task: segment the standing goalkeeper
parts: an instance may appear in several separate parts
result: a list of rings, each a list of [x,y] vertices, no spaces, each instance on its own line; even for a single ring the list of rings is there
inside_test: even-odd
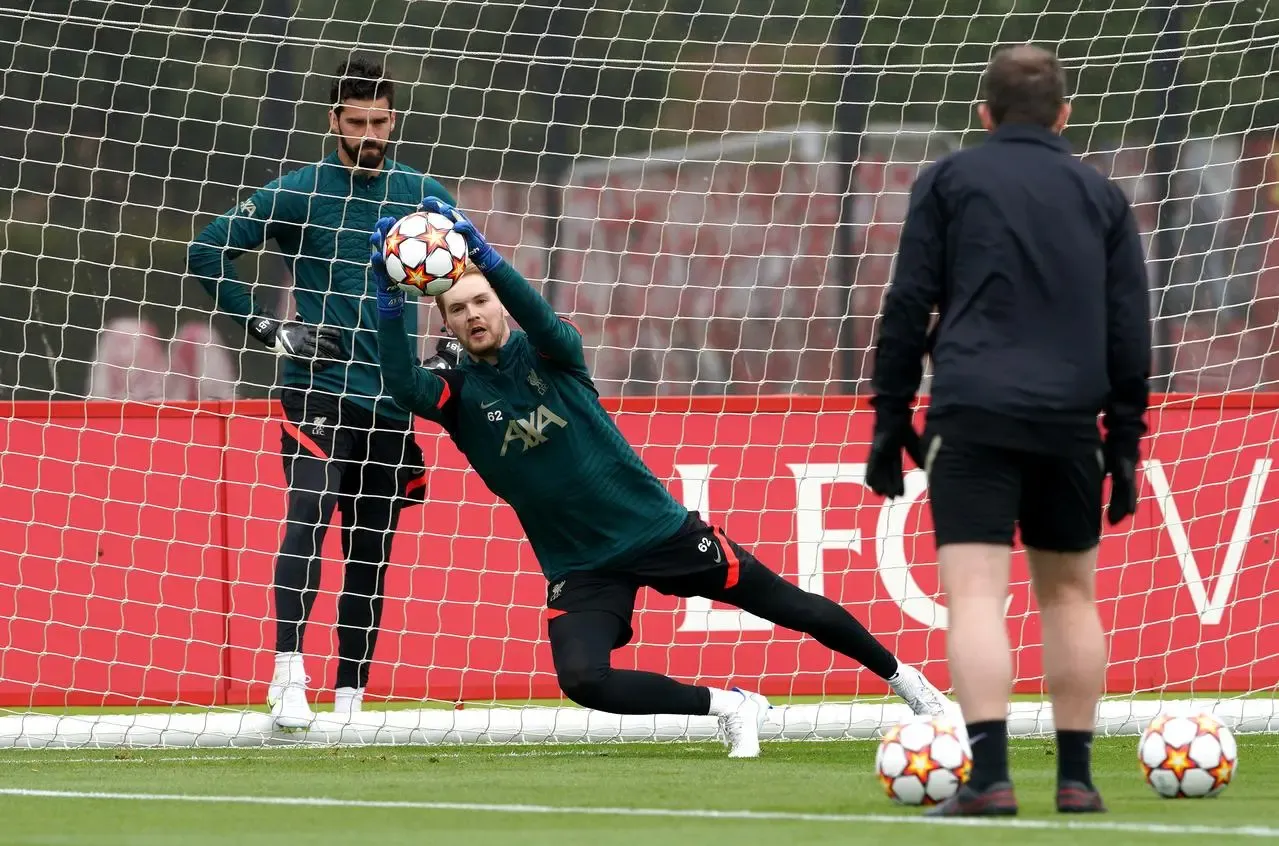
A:
[[[392,220],[379,220],[372,259],[379,280],[379,354],[388,390],[404,408],[442,425],[488,488],[514,508],[548,582],[547,621],[553,660],[561,690],[577,704],[613,713],[716,715],[732,757],[756,757],[767,700],[755,694],[687,684],[660,674],[611,668],[611,652],[632,639],[631,620],[638,589],[646,586],[676,597],[700,596],[726,602],[785,627],[806,633],[875,672],[918,713],[941,714],[945,700],[916,669],[898,663],[895,657],[839,604],[785,581],[717,529],[680,505],[641,460],[602,407],[585,361],[582,339],[452,206],[428,196],[423,208],[455,218],[476,266],[436,301],[466,354],[455,370],[433,371],[415,366],[403,327],[404,299],[385,279],[380,247]],[[508,328],[506,310],[519,322],[522,332]]]
[[[1074,156],[1060,134],[1070,113],[1063,70],[1052,52],[1026,44],[997,53],[984,74],[985,101],[977,112],[989,135],[985,144],[948,156],[920,174],[912,190],[893,282],[884,303],[873,378],[876,425],[867,471],[867,484],[885,497],[903,494],[901,453],[915,439],[910,410],[921,380],[923,354],[930,349],[935,372],[923,443],[941,579],[951,617],[947,638],[950,668],[973,750],[972,776],[956,795],[928,812],[934,815],[1012,815],[1018,810],[1008,767],[1006,715],[1013,674],[1004,611],[1015,532],[1025,545],[1043,632],[1043,672],[1052,701],[1058,753],[1057,809],[1066,813],[1106,810],[1090,776],[1090,749],[1106,663],[1106,642],[1096,606],[1094,585],[1105,475],[1112,479],[1107,519],[1113,526],[1134,513],[1140,438],[1144,435],[1152,341],[1143,249],[1130,203],[1117,186]],[[927,328],[935,307],[941,316],[931,345]]]
[[[249,335],[282,358],[282,454],[288,493],[286,526],[275,568],[276,660],[267,700],[278,727],[299,729],[312,722],[302,652],[303,630],[319,587],[321,546],[335,507],[342,515],[341,541],[346,564],[337,617],[339,656],[334,710],[346,714],[360,709],[381,617],[385,571],[401,508],[424,497],[424,459],[413,438],[411,416],[384,396],[377,360],[375,298],[367,272],[367,237],[378,218],[412,213],[424,193],[448,196],[436,181],[387,157],[388,140],[395,126],[394,85],[378,64],[354,58],[338,68],[331,86],[330,128],[338,148],[316,164],[287,173],[209,224],[189,247],[189,268],[215,300],[216,308],[245,325]],[[296,319],[273,315],[256,303],[250,286],[237,279],[232,261],[274,239],[295,281]],[[456,341],[442,342],[426,367],[445,368],[457,363]],[[397,328],[406,347],[418,328],[412,312]]]

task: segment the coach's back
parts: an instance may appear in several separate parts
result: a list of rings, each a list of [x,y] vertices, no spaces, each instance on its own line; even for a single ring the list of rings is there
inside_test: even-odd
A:
[[[937,328],[932,351],[934,370],[929,416],[931,424],[963,413],[967,430],[990,426],[987,417],[996,416],[1075,433],[1078,440],[1096,440],[1096,418],[1111,391],[1108,328],[1112,288],[1145,290],[1145,281],[1114,278],[1132,265],[1111,261],[1116,253],[1133,246],[1122,241],[1139,236],[1125,226],[1128,204],[1117,186],[1072,154],[1065,139],[1045,127],[1019,123],[999,127],[979,146],[949,155],[921,175],[916,194],[929,193],[938,213],[935,237],[941,240],[945,264]],[[1142,344],[1140,333],[1131,339],[1134,346]]]

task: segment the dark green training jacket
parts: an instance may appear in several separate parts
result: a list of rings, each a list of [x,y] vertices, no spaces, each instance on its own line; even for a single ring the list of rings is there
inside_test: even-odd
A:
[[[456,370],[435,372],[415,365],[402,319],[382,319],[379,330],[379,345],[385,388],[405,409],[442,425],[491,491],[514,508],[547,580],[554,581],[575,570],[616,566],[674,535],[689,515],[642,461],[602,406],[584,359],[582,339],[577,329],[558,315],[511,265],[504,263],[486,275],[500,300],[524,331],[513,331],[499,353],[497,366],[465,357]]]
[[[281,381],[285,386],[329,392],[393,420],[408,420],[408,413],[385,397],[377,357],[377,319],[374,284],[368,271],[369,237],[381,216],[401,217],[415,210],[425,196],[435,196],[452,203],[452,196],[435,180],[389,159],[373,178],[358,177],[339,160],[336,151],[318,163],[294,170],[254,192],[249,198],[208,224],[188,249],[188,268],[215,300],[216,307],[243,324],[259,310],[250,285],[239,279],[232,262],[244,253],[262,247],[267,240],[275,240],[292,275],[298,320],[341,328],[347,359],[313,372],[308,366],[285,359]],[[409,334],[417,334],[416,309],[409,308],[401,327],[407,345]]]

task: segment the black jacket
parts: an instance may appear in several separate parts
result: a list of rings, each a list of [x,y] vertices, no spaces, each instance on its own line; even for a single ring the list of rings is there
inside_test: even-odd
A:
[[[1054,441],[1065,430],[1078,441],[1097,440],[1097,413],[1105,411],[1108,436],[1134,443],[1144,432],[1151,350],[1150,305],[1142,244],[1129,201],[1113,182],[1075,157],[1062,137],[1035,126],[1009,125],[995,130],[982,145],[951,154],[922,171],[913,186],[891,285],[884,302],[873,372],[874,403],[882,415],[904,412],[913,401],[922,377],[922,356],[930,351],[934,368],[928,424],[965,416],[971,436],[1007,440],[1006,429],[1021,431],[1020,440]],[[927,331],[934,309],[940,316],[932,337]],[[1008,425],[978,425],[972,421],[997,419]]]

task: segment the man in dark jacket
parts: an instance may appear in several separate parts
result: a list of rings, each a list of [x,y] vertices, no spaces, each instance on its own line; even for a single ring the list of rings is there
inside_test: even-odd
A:
[[[949,609],[948,658],[974,756],[972,776],[954,797],[928,812],[937,815],[1016,814],[1017,805],[1008,771],[1006,718],[1012,675],[1004,612],[1013,537],[1019,528],[1042,618],[1044,675],[1052,698],[1058,746],[1058,810],[1072,812],[1105,810],[1089,773],[1092,732],[1106,664],[1106,642],[1095,605],[1094,578],[1101,524],[1103,479],[1112,477],[1108,519],[1112,526],[1135,512],[1139,440],[1145,432],[1151,339],[1148,291],[1142,245],[1130,204],[1118,186],[1071,154],[1060,134],[1070,114],[1063,71],[1052,52],[1024,44],[997,52],[984,75],[984,101],[976,110],[989,135],[984,144],[949,155],[923,171],[913,187],[892,283],[884,303],[873,376],[876,423],[866,480],[873,490],[889,498],[903,494],[902,451],[924,456],[942,583]],[[934,373],[922,449],[910,421],[925,352],[931,355]],[[928,326],[935,310],[939,319],[930,338]]]

